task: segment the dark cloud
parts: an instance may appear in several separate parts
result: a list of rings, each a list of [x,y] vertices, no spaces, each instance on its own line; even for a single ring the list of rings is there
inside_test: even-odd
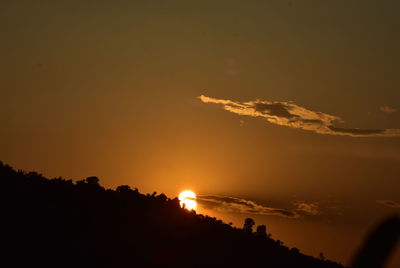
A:
[[[273,116],[283,117],[288,119],[296,117],[298,118],[298,116],[290,113],[287,106],[282,103],[274,103],[270,104],[262,102],[256,102],[254,105],[254,109],[259,112],[266,112]]]
[[[263,206],[256,203],[252,201],[238,198],[234,197],[208,195],[208,196],[197,196],[197,202],[205,208],[220,211],[226,212],[243,213],[250,214],[267,215],[271,215],[287,217],[299,217],[294,213],[284,209],[274,208]]]
[[[323,124],[323,121],[316,119],[302,119],[302,121],[304,124],[308,124],[321,125]]]
[[[334,123],[340,122],[342,121],[340,117],[320,112],[312,111],[298,105],[292,102],[264,101],[259,100],[244,102],[239,102],[228,100],[214,98],[201,95],[199,97],[202,102],[219,104],[223,105],[224,109],[236,114],[263,118],[270,123],[316,132],[314,133],[357,137],[374,137],[378,136],[383,137],[400,137],[400,129],[371,129],[349,128],[343,128],[334,126]],[[392,107],[391,109],[383,109],[387,111],[393,111]]]
[[[335,132],[340,133],[350,134],[354,135],[363,136],[383,134],[386,131],[383,129],[367,129],[349,128],[342,128],[331,126],[328,127],[328,128]]]
[[[388,200],[376,200],[377,203],[383,205],[387,207],[394,208],[400,208],[400,203],[394,202],[396,201]]]
[[[315,215],[319,214],[318,208],[318,204],[316,203],[296,202],[293,210],[278,208],[269,207],[262,205],[256,203],[252,201],[234,197],[212,195],[197,196],[197,202],[202,206],[207,209],[215,210],[224,212],[228,212],[249,214],[266,215],[279,216],[289,218],[299,218],[308,215]]]

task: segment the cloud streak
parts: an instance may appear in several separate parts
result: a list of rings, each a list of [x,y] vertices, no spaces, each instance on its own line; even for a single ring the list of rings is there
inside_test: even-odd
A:
[[[397,111],[398,110],[389,106],[382,106],[381,108],[380,106],[380,111],[384,112],[385,113],[389,114],[393,113]]]
[[[202,195],[197,197],[197,202],[202,206],[207,209],[209,209],[224,212],[261,215],[278,216],[288,218],[301,218],[305,216],[312,216],[320,214],[317,203],[311,203],[301,202],[295,203],[296,207],[292,210],[280,208],[269,207],[261,205],[249,200],[233,197],[214,195]]]
[[[198,97],[202,102],[206,103],[221,104],[225,110],[236,114],[264,118],[267,122],[283,126],[306,130],[321,134],[338,135],[342,136],[363,137],[400,137],[400,129],[373,129],[351,128],[343,128],[335,126],[334,123],[339,122],[343,122],[340,117],[321,112],[309,110],[292,102],[271,101],[259,100],[244,102],[213,98],[202,95]]]
[[[302,202],[298,202],[296,203],[297,207],[297,211],[301,212],[307,215],[316,215],[320,214],[319,207],[318,203],[310,203]]]
[[[400,203],[394,202],[396,201],[388,200],[376,200],[377,203],[383,205],[387,207],[400,209]]]

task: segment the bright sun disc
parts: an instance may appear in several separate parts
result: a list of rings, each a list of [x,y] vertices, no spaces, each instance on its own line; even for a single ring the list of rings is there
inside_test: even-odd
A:
[[[189,190],[185,190],[180,193],[178,198],[180,201],[180,203],[181,207],[185,206],[185,209],[190,210],[196,210],[197,206],[196,197],[195,193]]]

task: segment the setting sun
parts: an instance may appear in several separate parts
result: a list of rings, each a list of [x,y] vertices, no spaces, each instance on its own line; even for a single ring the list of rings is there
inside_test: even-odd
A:
[[[196,210],[197,206],[196,198],[196,194],[193,192],[189,190],[185,190],[180,193],[178,198],[180,201],[180,203],[181,207],[185,207],[188,210]]]

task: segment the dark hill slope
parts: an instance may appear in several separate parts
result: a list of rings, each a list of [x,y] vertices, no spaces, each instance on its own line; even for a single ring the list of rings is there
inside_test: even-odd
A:
[[[27,173],[20,171],[16,171],[0,162],[0,193],[2,201],[2,220],[1,239],[4,250],[0,262],[0,267],[172,267],[307,267],[338,268],[343,266],[332,262],[319,260],[299,253],[297,249],[289,249],[276,241],[266,237],[235,228],[216,219],[187,211],[181,208],[177,199],[169,199],[164,195],[144,195],[126,186],[121,186],[114,190],[105,189],[99,185],[96,176],[75,183],[59,178],[49,180],[34,172]]]

